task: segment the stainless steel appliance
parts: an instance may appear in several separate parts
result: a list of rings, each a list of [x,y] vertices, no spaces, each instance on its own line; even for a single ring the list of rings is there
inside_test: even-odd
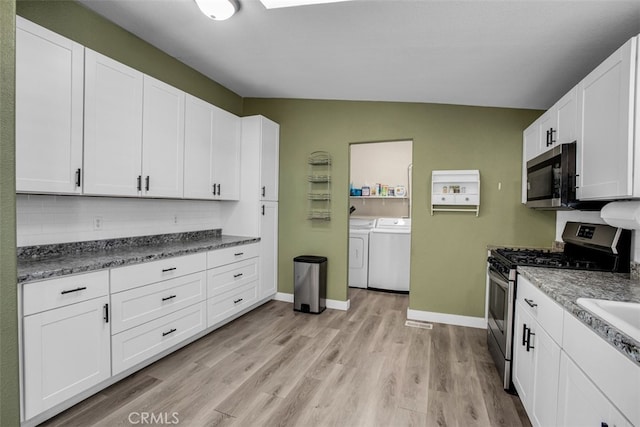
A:
[[[561,144],[527,162],[527,207],[542,209],[569,209],[576,201],[576,142]]]
[[[568,222],[563,230],[564,252],[535,249],[499,248],[491,250],[488,260],[489,300],[487,339],[488,349],[502,377],[505,390],[514,391],[511,376],[514,308],[517,290],[517,266],[533,266],[547,268],[559,268],[619,272],[628,272],[630,265],[630,251],[631,231],[602,224],[592,224]]]

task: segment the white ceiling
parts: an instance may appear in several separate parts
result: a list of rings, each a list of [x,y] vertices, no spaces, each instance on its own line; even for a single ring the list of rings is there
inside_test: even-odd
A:
[[[228,21],[213,21],[202,15],[193,0],[79,0],[86,6],[244,97],[325,99],[420,102],[541,109],[546,109],[626,40],[640,32],[640,0],[628,1],[601,0],[597,1],[558,0],[551,1],[483,0],[451,1],[419,0],[364,0],[266,10],[258,0],[238,0],[240,11]]]

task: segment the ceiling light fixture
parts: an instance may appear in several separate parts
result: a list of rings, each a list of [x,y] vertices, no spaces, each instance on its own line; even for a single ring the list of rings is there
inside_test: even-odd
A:
[[[236,7],[235,3],[231,0],[194,0],[203,14],[208,17],[215,20],[225,20],[229,18],[234,15],[236,11]]]

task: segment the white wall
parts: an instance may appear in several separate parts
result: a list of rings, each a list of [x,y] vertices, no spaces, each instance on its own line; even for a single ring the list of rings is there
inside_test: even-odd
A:
[[[192,231],[221,228],[220,209],[220,202],[210,201],[172,200],[68,196],[26,195],[18,194],[17,199],[17,246],[23,246],[80,241]],[[101,229],[95,229],[93,220],[99,216],[102,225]]]
[[[356,144],[351,144],[350,165],[350,179],[355,188],[359,188],[364,185],[372,186],[377,183],[391,185],[403,185],[408,188],[407,168],[412,161],[412,141],[398,141],[396,142],[387,142]]]

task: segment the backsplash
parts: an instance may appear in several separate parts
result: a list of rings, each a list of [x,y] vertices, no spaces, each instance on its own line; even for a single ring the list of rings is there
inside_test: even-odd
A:
[[[18,194],[16,206],[17,214],[17,246],[25,246],[137,236],[195,231],[208,229],[221,228],[220,209],[219,202],[205,201],[153,199],[35,195]]]

